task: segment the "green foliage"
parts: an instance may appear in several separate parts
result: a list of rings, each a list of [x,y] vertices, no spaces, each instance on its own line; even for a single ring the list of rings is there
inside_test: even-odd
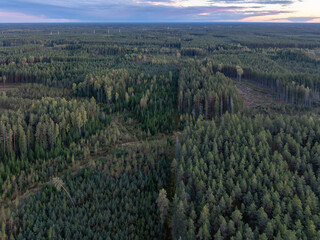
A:
[[[318,185],[319,165],[316,159],[320,141],[320,119],[309,116],[291,117],[284,115],[279,115],[271,119],[267,116],[259,115],[252,118],[244,116],[226,114],[214,122],[198,121],[195,125],[187,127],[183,135],[180,149],[177,168],[177,195],[173,202],[174,206],[174,212],[172,218],[174,236],[186,236],[189,218],[198,223],[195,231],[200,239],[208,239],[212,236],[227,238],[252,235],[254,239],[273,239],[277,236],[287,239],[294,239],[298,236],[302,238],[317,239],[320,233],[319,217],[319,189]]]
[[[240,111],[242,106],[241,100],[233,83],[232,80],[226,77],[221,73],[213,73],[212,64],[208,63],[207,66],[199,65],[192,65],[185,68],[180,72],[179,83],[179,110],[181,114],[185,113],[189,116],[197,117],[200,115],[204,115],[206,119],[216,116],[220,116],[226,112],[232,113]]]
[[[293,24],[150,24],[45,25],[0,25],[0,87],[0,239],[181,239],[319,239],[320,222],[319,215],[320,132],[319,128],[320,52],[319,28],[315,25]],[[262,89],[263,93],[273,100],[274,105],[252,108],[251,102],[248,85]],[[48,182],[54,177],[57,188]]]
[[[14,188],[22,190],[25,187],[22,181],[18,187],[15,180],[9,179],[13,176],[23,176],[31,173],[45,161],[61,156],[66,157],[66,152],[68,148],[72,143],[79,142],[81,138],[86,138],[96,132],[108,123],[100,117],[104,114],[97,105],[94,99],[79,101],[75,100],[69,101],[63,98],[43,98],[40,100],[33,100],[18,98],[0,97],[2,106],[8,108],[12,108],[16,111],[8,110],[0,112],[0,158],[4,160],[0,164],[1,169],[0,176],[0,193],[10,196]],[[42,171],[42,168],[36,170],[37,172]],[[11,186],[12,181],[15,186]]]
[[[100,159],[91,165],[97,166],[85,167],[74,176],[68,174],[64,180],[75,203],[74,207],[66,194],[57,191],[49,184],[36,194],[29,197],[13,215],[15,229],[12,233],[17,239],[50,238],[53,234],[56,239],[74,238],[79,239],[94,238],[109,239],[160,239],[160,220],[156,201],[158,197],[159,190],[165,186],[169,167],[169,162],[165,143],[157,142],[157,145],[143,145],[123,148],[119,151],[115,151],[105,158]],[[57,186],[61,186],[61,180],[58,180]]]
[[[159,132],[172,132],[174,128],[174,121],[175,99],[177,81],[175,76],[170,72],[158,73],[159,75],[153,75],[141,73],[139,74],[135,72],[122,69],[117,70],[110,70],[105,75],[92,77],[92,75],[87,77],[85,81],[78,84],[73,84],[73,91],[76,96],[89,97],[94,97],[99,101],[107,104],[110,112],[121,111],[126,110],[131,112],[141,121],[143,129],[147,133],[155,134]]]

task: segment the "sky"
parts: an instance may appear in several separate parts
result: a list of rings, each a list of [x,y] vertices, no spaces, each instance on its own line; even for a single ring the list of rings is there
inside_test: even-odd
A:
[[[37,22],[41,23],[52,22],[289,22],[297,22],[320,23],[320,0],[0,0],[0,23],[33,23]]]

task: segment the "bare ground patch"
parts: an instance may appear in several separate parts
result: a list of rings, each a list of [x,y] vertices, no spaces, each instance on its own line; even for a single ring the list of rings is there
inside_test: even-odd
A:
[[[244,101],[244,106],[247,107],[251,108],[270,105],[276,103],[282,103],[277,100],[275,93],[272,93],[271,89],[268,89],[264,87],[260,86],[252,81],[244,80],[242,80],[242,82],[235,81],[235,83],[237,87],[238,92]]]

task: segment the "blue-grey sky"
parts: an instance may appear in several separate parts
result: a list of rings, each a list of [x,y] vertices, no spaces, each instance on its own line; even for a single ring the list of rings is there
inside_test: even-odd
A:
[[[0,22],[222,22],[233,22],[237,21],[242,22],[320,22],[320,0],[0,0]]]

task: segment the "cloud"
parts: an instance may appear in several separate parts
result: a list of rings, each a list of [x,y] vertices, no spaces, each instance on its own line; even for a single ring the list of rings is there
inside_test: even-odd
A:
[[[263,21],[272,20],[278,18],[282,20],[289,17],[305,16],[295,14],[294,11],[299,11],[291,7],[293,3],[302,1],[300,0],[52,0],[48,1],[38,0],[12,0],[1,3],[0,10],[3,16],[0,15],[0,22],[12,22],[23,21],[24,17],[29,22],[54,22],[59,22],[63,21],[68,22],[72,21],[87,22],[194,22],[246,21],[244,20],[252,21],[256,20]],[[10,14],[15,13],[17,17],[5,17],[4,13]],[[315,19],[301,19],[297,21],[318,21]],[[311,0],[302,0],[305,1],[313,1]],[[291,21],[287,18],[286,21]]]
[[[314,19],[307,21],[307,23],[320,23],[320,18],[314,18]]]
[[[113,1],[105,0],[51,0],[47,1],[39,0],[13,0],[14,2],[18,2],[26,4],[33,4],[46,5],[59,7],[72,8],[90,7],[94,6],[95,7],[106,5],[119,4],[127,4],[134,1],[128,0],[117,0]]]
[[[226,16],[231,11],[236,11],[242,7],[198,6],[188,7],[171,5],[176,3],[178,1],[170,0],[150,0],[142,2],[134,1],[127,1],[123,0],[110,2],[106,1],[96,0],[92,2],[81,0],[77,4],[73,3],[74,7],[69,7],[72,1],[63,1],[57,0],[45,2],[37,0],[27,0],[28,4],[22,4],[21,0],[11,0],[0,7],[0,8],[4,7],[8,12],[18,9],[26,15],[35,16],[42,16],[41,19],[63,19],[67,16],[71,19],[79,19],[79,21],[94,22],[142,22],[146,21],[155,22],[180,22],[201,21],[202,18],[206,21],[220,21],[223,17],[224,12]],[[160,3],[162,4],[155,5],[155,3]]]
[[[253,11],[247,11],[243,12],[244,16],[243,18],[238,21],[245,22],[291,22],[287,19],[279,18],[274,18],[282,14],[288,14],[293,12],[287,11],[279,11],[273,10],[271,11],[261,11],[257,12]]]
[[[315,17],[288,17],[287,20],[291,22],[311,22],[316,19],[318,18]]]
[[[209,2],[216,3],[234,4],[250,4],[273,5],[289,5],[295,3],[293,2],[298,2],[302,0],[212,0]]]
[[[0,11],[0,22],[5,23],[46,23],[71,22],[78,22],[78,20],[74,20],[65,18],[48,18],[43,15],[37,16],[30,15],[19,12],[12,12]]]
[[[235,11],[240,8],[220,7],[181,7],[159,6],[154,6],[149,6],[140,7],[136,6],[132,6],[130,9],[124,8],[102,9],[101,8],[99,12],[95,12],[95,17],[112,21],[126,21],[133,20],[137,22],[149,21],[152,22],[181,22],[204,21],[214,21],[212,20],[220,21],[223,16],[232,15],[231,12]]]

